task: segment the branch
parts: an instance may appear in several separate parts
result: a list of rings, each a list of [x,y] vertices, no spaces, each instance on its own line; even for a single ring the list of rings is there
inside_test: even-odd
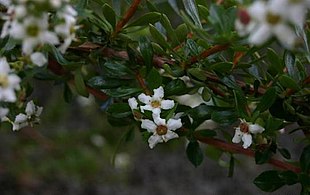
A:
[[[234,144],[227,143],[221,140],[215,138],[201,137],[199,135],[195,135],[196,139],[206,144],[211,145],[226,152],[241,154],[252,157],[256,156],[255,155],[254,151],[250,149],[245,149],[238,145]],[[298,173],[302,170],[300,168],[293,165],[289,163],[273,158],[272,158],[267,162],[270,164],[274,166],[284,170],[288,170],[292,171],[296,173]]]
[[[112,35],[112,37],[115,37],[122,29],[127,23],[134,14],[136,11],[138,7],[141,2],[141,0],[134,0],[129,8],[121,20],[119,20],[116,26],[115,30]]]

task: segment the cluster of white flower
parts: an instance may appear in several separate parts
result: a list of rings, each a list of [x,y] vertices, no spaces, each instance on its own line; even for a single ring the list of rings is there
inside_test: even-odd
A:
[[[247,122],[243,119],[241,119],[241,123],[240,124],[235,130],[235,134],[232,140],[233,143],[240,143],[242,140],[243,144],[243,148],[248,148],[252,143],[252,135],[250,134],[255,134],[262,133],[265,129],[259,125],[258,124],[254,124]]]
[[[241,8],[238,14],[238,18],[235,23],[236,29],[241,37],[249,34],[248,41],[249,43],[255,45],[261,45],[274,35],[282,45],[288,48],[294,48],[298,42],[298,37],[295,32],[294,26],[301,28],[303,27],[308,9],[310,6],[310,0],[271,0],[265,1],[261,0],[257,0],[247,8]]]
[[[13,103],[17,101],[16,90],[20,90],[20,83],[21,79],[11,70],[9,65],[5,57],[1,58],[0,59],[0,102],[7,103]],[[7,116],[9,113],[9,109],[5,107],[1,106],[0,107],[0,122],[3,121],[9,121],[13,126],[13,130],[19,130],[19,129],[29,125],[32,125],[39,122],[39,117],[41,113],[43,108],[42,107],[38,107],[34,105],[33,101],[31,101],[27,104],[26,109],[26,114],[18,114],[16,117],[14,122],[11,121]]]
[[[40,50],[42,45],[49,44],[59,46],[60,51],[64,53],[74,39],[75,37],[75,30],[77,29],[76,20],[77,13],[72,6],[68,5],[68,0],[58,0],[36,1],[14,0],[1,0],[0,3],[7,7],[7,15],[2,19],[6,20],[3,26],[1,34],[1,38],[9,36],[19,41],[21,41],[23,54],[29,57],[33,64],[40,66],[42,66],[48,61],[44,55]],[[49,12],[56,12],[55,17],[51,18]]]
[[[171,118],[167,120],[161,118],[161,113],[162,109],[167,110],[174,108],[175,104],[173,100],[164,100],[164,90],[162,86],[158,88],[153,90],[154,94],[150,96],[143,93],[138,96],[138,100],[134,97],[127,100],[132,110],[136,120],[141,121],[141,128],[145,129],[152,134],[148,139],[149,147],[154,148],[156,144],[169,141],[170,139],[179,138],[178,134],[173,132],[183,126],[180,118]],[[143,118],[143,114],[146,110],[152,112],[152,120]],[[138,106],[142,103],[143,105]]]

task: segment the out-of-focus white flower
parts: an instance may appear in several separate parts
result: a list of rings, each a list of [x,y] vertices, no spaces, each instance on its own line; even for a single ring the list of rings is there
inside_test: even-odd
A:
[[[300,26],[304,23],[305,13],[306,13],[305,9],[301,9],[301,6],[295,6],[295,3],[290,3],[289,0],[271,0],[267,2],[265,1],[257,0],[246,9],[241,9],[238,14],[239,18],[235,23],[236,29],[241,36],[249,34],[248,40],[250,44],[257,45],[261,45],[274,35],[282,45],[288,48],[293,48],[296,43],[298,38],[294,30],[290,25],[290,22]],[[295,11],[288,11],[292,9],[293,7]]]
[[[9,7],[11,4],[11,0],[0,0],[0,4],[4,5],[5,7]]]
[[[6,116],[9,112],[9,109],[8,108],[4,108],[0,107],[0,118],[1,120],[0,121],[4,121],[6,117]]]
[[[20,129],[29,125],[32,126],[40,122],[40,118],[39,118],[43,110],[43,107],[36,106],[32,100],[26,104],[25,114],[23,113],[18,114],[15,118],[14,122],[13,123],[13,131],[19,130]]]
[[[10,27],[9,33],[13,38],[22,40],[22,50],[24,54],[28,55],[32,53],[36,46],[42,45],[46,43],[51,44],[58,44],[59,40],[56,34],[55,33],[48,30],[48,18],[47,13],[40,18],[30,17],[28,17],[22,21],[24,23],[20,23],[17,21],[12,22],[11,29]]]
[[[163,109],[165,110],[173,108],[175,104],[173,100],[163,100],[164,94],[164,90],[162,86],[161,86],[158,88],[153,90],[154,93],[153,96],[150,96],[143,93],[138,96],[139,101],[147,105],[141,106],[140,105],[141,112],[144,112],[144,110],[148,110],[151,111],[156,114],[159,115],[161,111],[161,109]]]
[[[179,136],[174,131],[182,126],[182,124],[181,119],[169,119],[166,123],[166,120],[159,117],[161,116],[158,115],[153,113],[153,118],[154,122],[148,119],[143,120],[142,118],[141,128],[145,129],[149,132],[154,134],[150,136],[148,140],[149,146],[151,149],[155,147],[156,144],[169,141],[171,139],[178,138]]]
[[[39,52],[36,52],[32,54],[31,53],[30,58],[32,62],[33,63],[38,66],[40,67],[47,63],[47,59],[45,57],[43,53]]]
[[[250,134],[255,134],[262,133],[265,129],[259,125],[246,122],[245,120],[241,119],[241,122],[239,126],[235,130],[235,134],[232,140],[233,143],[240,143],[242,140],[243,144],[243,148],[248,148],[252,143],[252,135]]]
[[[19,84],[21,80],[17,75],[11,73],[10,74],[11,70],[7,61],[6,58],[0,58],[0,101],[10,102],[14,102],[16,101],[16,97],[15,90],[19,90],[20,89],[20,85]]]

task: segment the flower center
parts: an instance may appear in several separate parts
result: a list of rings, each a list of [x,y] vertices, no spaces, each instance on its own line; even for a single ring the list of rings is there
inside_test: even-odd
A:
[[[0,77],[0,87],[7,88],[9,84],[8,81],[8,76],[3,74],[1,74]]]
[[[241,124],[240,122],[239,128],[240,126],[240,131],[244,133],[248,133],[249,131],[249,127],[247,123],[243,122]]]
[[[167,133],[168,129],[167,127],[163,125],[159,125],[158,127],[157,125],[156,131],[158,135],[165,135]]]
[[[32,37],[34,37],[38,36],[39,32],[39,27],[36,25],[29,25],[29,27],[28,25],[26,29],[27,35],[28,35]]]
[[[156,101],[153,101],[151,102],[151,106],[154,108],[159,108],[161,105],[160,101],[154,100]]]
[[[270,12],[268,12],[266,18],[267,22],[272,25],[275,25],[279,23],[281,19],[281,16],[276,14],[274,14]]]

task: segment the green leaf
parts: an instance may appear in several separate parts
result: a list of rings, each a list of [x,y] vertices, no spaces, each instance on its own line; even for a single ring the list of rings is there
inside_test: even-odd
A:
[[[160,21],[164,28],[165,28],[167,36],[171,41],[172,39],[172,44],[175,45],[179,44],[179,42],[178,37],[173,28],[171,24],[169,19],[168,18],[165,14],[162,14],[162,16],[161,21]]]
[[[281,179],[286,183],[284,184],[291,185],[295,184],[297,183],[299,179],[298,180],[298,176],[297,174],[293,172],[288,170],[289,171],[283,171],[278,174]]]
[[[175,79],[166,84],[165,89],[165,94],[166,96],[177,95],[183,95],[187,93],[188,93],[189,90],[186,85],[182,80],[178,79]]]
[[[84,82],[82,74],[80,70],[78,69],[76,72],[75,70],[74,79],[76,90],[77,91],[79,95],[81,95],[85,97],[88,97],[89,95],[88,90],[87,92],[86,86]]]
[[[188,158],[192,164],[196,167],[200,165],[202,163],[203,159],[203,153],[200,147],[198,142],[196,141],[192,141],[194,142],[189,142],[187,146],[186,153]]]
[[[264,149],[263,151],[257,150],[255,153],[255,160],[256,164],[263,164],[267,162],[268,162],[272,155],[272,151],[268,148]]]
[[[303,172],[308,173],[309,173],[310,169],[310,145],[309,145],[304,148],[302,153],[300,157],[300,166]]]
[[[131,108],[130,108],[128,103],[116,103],[112,104],[108,107],[107,112],[109,115],[115,118],[124,118],[132,115],[132,113]]]
[[[106,3],[107,4],[104,4],[102,9],[104,17],[105,17],[107,21],[111,24],[113,28],[115,28],[116,20],[116,15],[112,7]]]
[[[271,71],[272,75],[275,75],[284,71],[283,70],[284,67],[281,60],[280,61],[279,56],[273,49],[269,48],[267,50],[267,57],[270,62],[270,63],[268,67],[269,70]]]
[[[235,159],[233,155],[230,156],[229,166],[228,177],[232,177],[234,173],[234,171]]]
[[[209,11],[209,13],[210,13],[208,18],[211,24],[213,25],[217,32],[223,32],[225,23],[224,25],[223,17],[225,13],[225,10],[221,7],[214,4],[211,4]]]
[[[282,75],[279,77],[279,81],[282,86],[286,88],[289,88],[295,90],[299,90],[300,88],[300,86],[298,84],[294,79],[287,75]]]
[[[242,118],[246,118],[248,115],[246,110],[247,104],[247,100],[244,94],[243,95],[243,91],[239,90],[233,90],[235,99],[235,107],[238,112],[238,115]]]
[[[181,42],[185,41],[185,40],[187,36],[189,31],[186,24],[182,23],[184,24],[180,24],[176,29],[175,32],[178,36],[177,37],[180,43]]]
[[[196,129],[200,124],[206,120],[210,119],[211,118],[212,108],[204,104],[203,104],[189,110],[188,113],[193,120],[193,122],[191,126],[192,129]]]
[[[147,68],[147,71],[151,70],[151,69],[153,65],[153,49],[152,45],[148,39],[146,37],[142,36],[139,41],[139,45],[140,51],[142,55],[142,57]]]
[[[154,40],[164,48],[166,48],[164,49],[170,48],[170,47],[165,38],[152,24],[149,24],[149,29],[152,36]]]
[[[202,81],[205,81],[207,78],[203,70],[199,68],[190,68],[189,70],[188,68],[188,73],[198,79]]]
[[[237,121],[238,117],[235,111],[229,110],[224,110],[222,111],[214,111],[211,116],[211,119],[216,122],[223,126],[230,125]]]
[[[64,89],[63,93],[64,99],[67,103],[70,103],[72,101],[73,97],[72,91],[71,90],[69,86],[67,85],[69,84],[64,83]]]
[[[268,171],[266,171],[262,173],[257,177],[255,178],[254,183],[257,187],[264,191],[268,192],[272,192],[278,189],[284,185],[285,185],[285,183],[279,176],[278,171],[272,170]]]
[[[291,52],[289,51],[285,51],[284,56],[284,62],[287,69],[288,73],[294,80],[298,80],[298,71],[296,67],[296,59],[295,55]]]
[[[147,13],[142,16],[138,17],[138,19],[129,24],[127,27],[140,26],[146,26],[150,24],[153,24],[159,21],[161,17],[161,13],[155,12],[149,12]]]
[[[194,21],[195,25],[199,26],[201,29],[202,27],[200,20],[198,11],[195,0],[183,0],[183,5],[184,3],[185,10],[189,16],[190,16],[193,21]]]
[[[134,88],[126,86],[122,86],[114,89],[109,89],[103,90],[106,94],[112,97],[124,97],[133,96],[138,93],[140,93],[143,91],[139,88]]]
[[[199,14],[203,19],[207,20],[209,15],[209,11],[208,8],[202,5],[198,5],[198,8]]]
[[[222,74],[223,73],[227,73],[231,71],[233,66],[233,63],[229,62],[218,62],[220,63],[213,64],[210,66],[209,67],[210,69],[220,73]]]
[[[157,69],[153,68],[148,72],[146,79],[147,85],[151,90],[156,89],[162,85],[162,77],[159,73]]]
[[[211,100],[210,99],[212,98],[212,96],[209,89],[206,87],[204,87],[201,95],[202,99],[207,102]]]
[[[133,71],[126,66],[120,63],[116,62],[107,62],[101,65],[101,66],[105,75],[109,77],[114,78],[120,79],[121,77],[126,78],[130,78],[134,77],[134,75]]]
[[[272,106],[272,105],[275,101],[277,96],[276,90],[273,86],[272,88],[269,88],[264,95],[257,106],[256,110],[262,112],[266,110]]]

